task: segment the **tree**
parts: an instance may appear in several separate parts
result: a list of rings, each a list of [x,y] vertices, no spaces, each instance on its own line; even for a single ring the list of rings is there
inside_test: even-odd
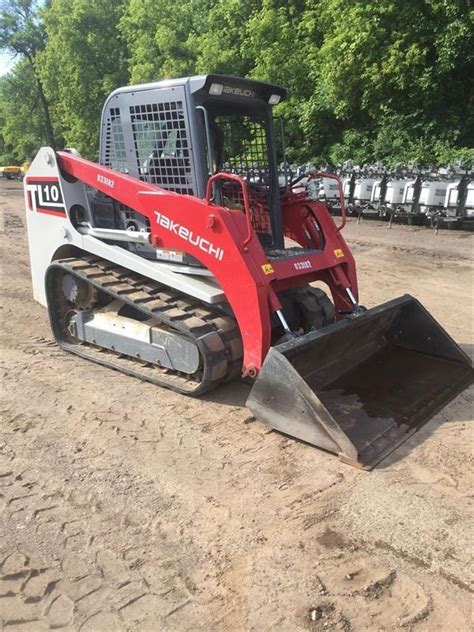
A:
[[[36,85],[37,95],[41,104],[44,120],[44,136],[48,144],[55,147],[55,140],[50,112],[50,106],[44,88],[38,65],[38,55],[44,49],[46,42],[46,37],[42,22],[39,18],[35,8],[35,0],[2,0],[0,7],[0,49],[8,50],[27,62],[32,77]]]
[[[129,64],[132,84],[195,74],[200,42],[203,36],[206,17],[212,4],[212,0],[130,0],[119,26],[122,37],[128,44],[130,53]]]
[[[312,150],[306,150],[307,139],[303,127],[304,105],[314,92],[314,87],[310,77],[310,67],[308,63],[308,53],[315,45],[313,37],[306,29],[307,16],[311,9],[311,3],[304,0],[266,0],[251,15],[247,25],[246,36],[243,46],[251,56],[252,60],[251,76],[256,79],[282,85],[288,90],[288,97],[274,110],[276,116],[284,118],[287,155],[291,160],[301,161],[314,154]]]
[[[126,85],[129,80],[127,64],[128,51],[127,44],[119,35],[117,27],[126,5],[126,0],[93,0],[56,0],[42,12],[47,39],[45,48],[41,55],[41,76],[49,93],[57,96],[54,114],[67,144],[90,158],[97,158],[98,150],[100,114],[107,95],[119,86]]]
[[[248,47],[247,38],[249,23],[253,14],[260,9],[262,3],[258,0],[227,0],[211,3],[207,13],[201,17],[200,33],[196,43],[197,52],[196,71],[205,74],[213,72],[238,76],[250,76],[254,63],[253,51]]]
[[[1,81],[0,112],[5,121],[2,133],[3,151],[28,151],[32,142],[59,140],[61,136],[88,157],[97,157],[100,114],[107,93],[122,85],[211,72],[246,76],[285,86],[289,91],[288,99],[274,109],[276,115],[285,118],[287,153],[293,161],[340,161],[432,162],[466,160],[473,154],[474,122],[474,13],[468,0],[317,0],[113,0],[45,0],[38,10],[36,0],[0,0],[0,44],[18,55],[19,61],[8,81]]]
[[[17,63],[9,74],[0,78],[0,100],[1,142],[3,146],[0,152],[3,156],[0,160],[0,164],[11,163],[20,164],[26,160],[31,160],[40,146],[46,144],[48,133],[42,109],[37,107],[37,82],[30,65],[24,58]]]
[[[328,153],[332,144],[337,144],[340,156],[348,130],[356,130],[365,137],[366,160],[385,158],[394,161],[412,156],[428,162],[436,159],[436,148],[440,143],[461,147],[472,140],[474,134],[473,93],[473,15],[466,0],[382,0],[370,3],[358,0],[349,3],[344,0],[321,0],[313,14],[314,26],[323,36],[321,44],[312,51],[310,62],[317,92],[307,113],[306,128],[312,137],[312,126],[318,123],[321,113],[329,111],[340,126],[339,137],[335,136],[328,143]],[[399,142],[403,136],[404,146]]]

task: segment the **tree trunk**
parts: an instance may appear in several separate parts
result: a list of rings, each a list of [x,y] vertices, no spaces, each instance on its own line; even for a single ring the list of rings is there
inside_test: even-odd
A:
[[[44,115],[46,127],[46,135],[50,146],[55,150],[55,140],[51,120],[49,109],[49,105],[45,96],[42,84],[39,78],[35,72],[35,76],[37,83],[39,96],[42,104]]]
[[[38,92],[42,107],[44,116],[44,120],[46,128],[46,137],[49,145],[55,150],[55,141],[53,129],[49,109],[49,105],[45,95],[42,83],[40,79],[36,70],[33,58],[29,54],[25,54],[27,59],[30,64],[37,84]]]

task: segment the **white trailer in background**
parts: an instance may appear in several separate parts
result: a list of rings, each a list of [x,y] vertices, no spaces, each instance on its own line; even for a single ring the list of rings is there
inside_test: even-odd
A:
[[[471,181],[467,187],[467,193],[465,205],[465,215],[466,219],[474,219],[474,182]]]
[[[420,212],[426,215],[437,211],[441,211],[444,207],[444,203],[446,195],[446,191],[448,186],[448,182],[437,180],[424,180],[421,185],[419,201]]]
[[[383,180],[378,180],[374,185],[372,192],[371,202],[375,204],[377,201],[389,209],[395,209],[402,203],[405,186],[405,181],[401,180],[389,180],[387,181],[383,200],[381,199],[383,190]]]
[[[458,181],[448,184],[444,202],[444,208],[445,216],[444,221],[449,224],[458,223],[474,220],[474,182],[468,180],[468,176],[464,175]]]
[[[359,220],[364,216],[388,220],[390,227],[394,219],[407,220],[409,224],[430,225],[435,228],[445,225],[449,227],[470,225],[474,227],[474,183],[473,174],[459,168],[442,168],[435,170],[417,170],[417,174],[399,165],[392,173],[383,164],[349,167],[343,165],[334,170],[341,178],[344,199],[348,213],[357,216]],[[305,193],[312,199],[324,202],[333,214],[339,214],[340,208],[337,184],[323,173],[317,174],[317,168],[311,164],[300,167],[291,166],[290,172],[297,175],[296,183],[293,187],[293,192]],[[285,175],[280,174],[280,186],[287,180]]]
[[[361,207],[368,206],[371,201],[373,187],[377,180],[376,178],[356,178],[355,183],[353,197],[354,205],[357,207]]]

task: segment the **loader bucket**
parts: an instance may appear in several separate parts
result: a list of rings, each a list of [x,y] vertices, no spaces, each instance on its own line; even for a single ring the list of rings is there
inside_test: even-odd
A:
[[[279,431],[335,453],[350,464],[370,469],[411,435],[473,381],[473,370],[469,358],[417,300],[407,294],[352,318],[343,320],[320,330],[271,348],[247,401],[247,406],[255,416]]]

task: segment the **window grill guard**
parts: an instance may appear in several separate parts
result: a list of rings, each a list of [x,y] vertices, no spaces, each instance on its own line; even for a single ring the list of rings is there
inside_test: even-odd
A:
[[[114,205],[118,213],[120,224],[120,228],[123,230],[135,230],[150,231],[150,220],[144,215],[121,203],[115,201]]]
[[[143,180],[182,194],[193,194],[193,182],[185,114],[182,101],[171,101],[173,102],[145,104],[130,106],[130,115],[139,177]]]
[[[253,184],[249,182],[249,199],[250,205],[252,226],[255,232],[260,235],[272,236],[272,231],[270,215],[268,208],[268,191],[255,189]],[[233,181],[224,181],[221,185],[222,202],[225,207],[232,209],[244,210],[244,202],[241,187]],[[228,169],[224,170],[239,175],[239,173]]]
[[[241,113],[219,114],[215,116],[212,126],[216,156],[217,170],[233,173],[244,178],[248,182],[252,224],[254,230],[260,237],[262,242],[269,243],[272,239],[272,231],[270,215],[270,202],[271,180],[265,119],[254,115],[250,116]],[[226,181],[221,184],[222,203],[229,208],[244,209],[241,186],[234,182]]]
[[[106,121],[105,150],[104,161],[104,165],[121,172],[127,172],[127,157],[120,112],[120,108],[111,108]]]

